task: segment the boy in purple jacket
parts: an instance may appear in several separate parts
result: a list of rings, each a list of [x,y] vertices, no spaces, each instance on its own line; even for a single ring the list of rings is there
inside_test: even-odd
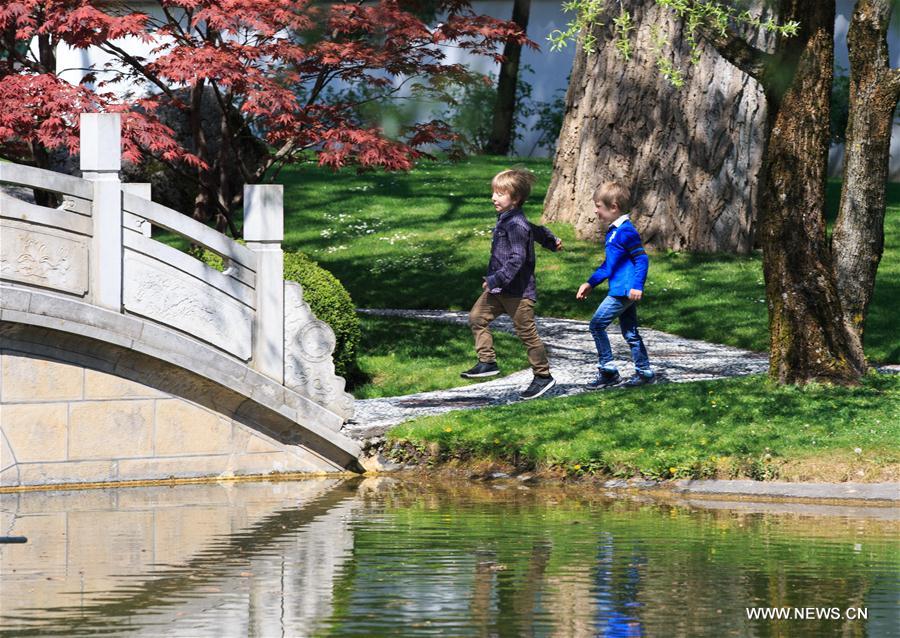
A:
[[[482,285],[483,292],[470,310],[469,321],[475,341],[478,363],[472,368],[460,374],[465,378],[482,378],[499,374],[489,324],[498,316],[505,313],[511,317],[516,334],[527,348],[527,353],[534,375],[533,382],[519,395],[524,399],[532,399],[542,395],[555,385],[544,346],[537,332],[534,316],[534,306],[536,301],[535,258],[534,242],[538,241],[543,247],[554,251],[562,249],[562,242],[545,227],[531,224],[525,217],[521,207],[530,193],[535,177],[531,172],[523,169],[511,169],[499,173],[492,180],[492,202],[497,215],[497,222],[493,232],[490,261]]]
[[[621,378],[615,365],[606,329],[613,320],[618,316],[622,334],[630,347],[636,374],[624,384],[628,386],[638,386],[652,383],[657,379],[650,367],[648,355],[638,329],[636,302],[641,299],[649,265],[649,260],[637,231],[626,212],[629,208],[630,194],[627,188],[616,182],[607,182],[597,188],[593,196],[596,212],[600,220],[610,224],[605,239],[605,260],[578,290],[575,298],[585,300],[594,287],[605,279],[609,279],[609,291],[591,319],[590,328],[598,353],[599,360],[597,377],[587,386],[596,389],[618,384]]]

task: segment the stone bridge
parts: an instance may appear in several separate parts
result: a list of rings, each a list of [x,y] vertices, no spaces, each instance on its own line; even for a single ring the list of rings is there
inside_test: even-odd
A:
[[[359,445],[339,432],[344,421],[352,416],[353,401],[333,367],[334,334],[328,326],[314,317],[298,284],[284,281],[281,242],[283,235],[282,186],[249,184],[244,191],[244,245],[150,199],[149,185],[120,183],[120,122],[118,114],[85,114],[81,120],[81,178],[10,163],[0,163],[0,360],[0,490],[69,483],[103,483],[355,470]],[[152,236],[152,229],[163,229],[186,245],[201,246],[222,257],[226,268],[221,272]],[[53,208],[29,202],[32,190],[47,192],[60,204]]]

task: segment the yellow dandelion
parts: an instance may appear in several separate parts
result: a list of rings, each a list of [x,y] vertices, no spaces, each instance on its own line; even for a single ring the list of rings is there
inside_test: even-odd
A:
[[[670,473],[674,475],[677,472],[678,468],[676,467],[670,467],[669,469]]]
[[[453,431],[451,427],[445,427],[443,431],[449,433]]]

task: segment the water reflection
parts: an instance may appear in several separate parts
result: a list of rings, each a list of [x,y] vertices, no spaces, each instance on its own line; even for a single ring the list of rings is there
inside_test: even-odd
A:
[[[0,495],[2,534],[29,536],[28,545],[0,546],[0,636],[65,635],[244,636],[720,636],[898,636],[899,563],[897,510],[675,501],[603,496],[590,489],[540,488],[366,479],[232,484]],[[864,608],[869,619],[750,620],[747,607]]]

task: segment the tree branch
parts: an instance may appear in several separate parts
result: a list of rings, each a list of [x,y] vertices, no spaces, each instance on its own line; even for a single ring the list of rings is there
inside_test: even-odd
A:
[[[128,64],[135,70],[156,86],[170,98],[177,103],[177,97],[170,87],[159,79],[156,75],[152,73],[135,57],[108,41],[98,48],[112,54]]]
[[[294,149],[296,145],[295,140],[291,139],[286,142],[279,150],[268,158],[257,170],[254,175],[254,181],[259,182],[265,174],[273,165],[287,157]]]
[[[239,131],[235,131],[231,125],[229,112],[232,108],[233,100],[233,95],[230,91],[228,96],[222,96],[217,82],[210,82],[211,86],[224,118],[224,125],[225,129],[222,142],[223,147],[227,139],[236,163],[245,182],[248,183],[252,176],[238,148],[238,133],[244,129],[243,122]]]
[[[732,28],[727,26],[724,33],[704,23],[698,26],[698,31],[703,38],[717,50],[720,55],[737,68],[762,83],[775,58],[772,54],[751,45]]]

